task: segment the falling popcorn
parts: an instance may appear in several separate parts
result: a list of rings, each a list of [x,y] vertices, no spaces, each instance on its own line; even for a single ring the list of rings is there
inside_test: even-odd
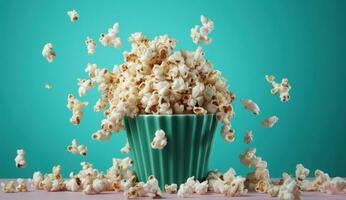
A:
[[[262,122],[262,126],[266,128],[270,128],[272,127],[278,122],[279,118],[276,116],[272,116],[266,119]]]
[[[258,115],[259,115],[260,111],[260,110],[257,104],[251,100],[249,99],[241,99],[241,103],[242,103],[245,109],[250,110],[253,114]]]
[[[83,116],[83,108],[87,106],[88,104],[88,102],[79,102],[79,100],[75,98],[74,97],[72,94],[69,94],[67,99],[68,103],[67,104],[67,108],[72,111],[72,117],[70,118],[70,122],[75,125],[79,125]]]
[[[193,43],[198,44],[199,42],[200,41],[204,43],[206,45],[212,42],[212,39],[208,36],[214,28],[214,24],[211,20],[206,18],[205,16],[201,15],[200,17],[202,25],[201,27],[198,25],[191,29],[191,33],[190,35],[193,41]]]
[[[121,148],[121,153],[122,153],[126,154],[130,152],[131,149],[129,145],[129,142],[127,141],[124,147]]]
[[[252,131],[246,131],[245,134],[244,138],[244,142],[245,144],[249,144],[252,140],[253,142],[253,136]]]
[[[53,86],[51,85],[53,84],[47,83],[43,86],[48,90],[52,89]]]
[[[290,100],[290,97],[289,92],[291,88],[291,87],[289,83],[287,78],[283,78],[281,82],[282,83],[279,83],[275,82],[275,77],[272,75],[266,75],[265,77],[267,81],[268,82],[272,84],[273,88],[272,90],[271,88],[271,93],[274,94],[279,94],[280,98],[280,99],[282,102],[286,102]]]
[[[78,21],[79,17],[79,15],[77,11],[75,10],[70,10],[72,11],[68,11],[67,14],[70,18],[71,22],[75,22]]]
[[[109,46],[117,48],[120,48],[122,44],[121,43],[119,36],[118,38],[119,28],[119,23],[115,23],[112,28],[109,28],[107,34],[103,33],[101,33],[99,40],[103,46]]]
[[[167,139],[165,135],[165,133],[162,129],[155,131],[155,136],[152,142],[151,143],[151,147],[154,149],[160,149],[160,150],[164,148],[167,144]]]
[[[86,146],[82,145],[78,145],[77,141],[75,140],[77,139],[73,139],[72,142],[72,144],[67,147],[67,149],[70,153],[75,154],[79,154],[83,156],[86,156],[88,151]]]
[[[43,57],[45,57],[50,64],[56,57],[56,54],[54,50],[53,49],[53,45],[52,43],[49,43],[45,44],[43,49],[42,52]]]
[[[97,45],[96,44],[94,40],[89,37],[87,37],[86,41],[85,39],[85,43],[87,46],[88,54],[94,54],[96,50]]]
[[[17,156],[15,158],[16,167],[19,168],[24,168],[26,167],[25,152],[23,149],[19,149],[18,151],[17,149]]]

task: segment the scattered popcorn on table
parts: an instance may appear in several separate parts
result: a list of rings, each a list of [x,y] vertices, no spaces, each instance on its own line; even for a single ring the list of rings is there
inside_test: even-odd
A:
[[[36,171],[38,172],[34,172],[33,177],[31,180],[31,182],[35,189],[43,189],[42,186],[42,182],[44,178],[44,177],[40,171]]]
[[[340,177],[335,177],[330,180],[323,183],[320,188],[320,191],[329,194],[333,194],[342,193],[346,195],[346,180]]]
[[[275,82],[275,77],[272,75],[268,76],[267,74],[265,77],[268,82],[272,84],[273,88],[271,91],[272,94],[279,94],[280,98],[280,99],[282,102],[286,102],[290,100],[290,97],[289,92],[291,88],[290,84],[289,83],[287,78],[283,78],[281,82],[282,83],[279,83]]]
[[[87,38],[85,41],[86,47],[87,45],[88,54],[93,54],[95,53],[96,49],[97,46],[95,42],[92,38],[88,37]]]
[[[77,11],[75,10],[70,10],[72,11],[68,11],[67,14],[70,18],[71,22],[75,22],[78,21],[79,17],[79,15]]]
[[[22,149],[18,149],[17,151],[17,155],[14,160],[15,160],[16,166],[18,168],[25,168],[26,166],[25,151]]]
[[[238,176],[236,177],[235,177],[231,183],[232,184],[227,184],[225,185],[224,192],[225,196],[229,196],[234,197],[246,195],[248,190],[246,189],[245,188],[244,183],[246,179],[244,177]]]
[[[260,110],[257,104],[251,100],[249,99],[241,99],[241,103],[242,103],[245,109],[250,110],[253,114],[258,115],[259,115],[260,111]]]
[[[155,198],[161,198],[161,191],[158,185],[158,181],[153,175],[148,177],[147,183],[144,184],[143,187],[144,190],[148,196]]]
[[[72,172],[71,172],[69,176],[71,178],[65,181],[64,182],[67,192],[68,191],[76,192],[80,190],[82,182],[81,184],[81,182],[80,178],[77,176]]]
[[[56,54],[54,50],[53,49],[53,45],[52,43],[49,43],[45,44],[43,49],[42,52],[43,57],[45,57],[50,64],[56,57]]]
[[[310,171],[310,170],[306,168],[301,164],[297,164],[296,167],[295,176],[296,174],[296,181],[299,183],[305,180],[305,178],[309,175]]]
[[[245,134],[244,139],[244,143],[247,144],[248,144],[253,141],[253,136],[252,131],[246,131]]]
[[[276,116],[272,116],[268,118],[264,120],[263,119],[262,126],[266,128],[270,128],[272,127],[278,122],[279,118]]]
[[[208,181],[204,181],[200,183],[199,181],[196,181],[195,186],[195,193],[199,195],[202,195],[207,193],[208,191],[208,186],[209,188]]]
[[[45,83],[44,87],[49,90],[52,89],[53,85],[52,87],[52,84],[48,83]]]
[[[25,183],[24,179],[20,178],[18,179],[17,180],[18,186],[17,184],[16,191],[19,192],[27,192],[28,190],[27,185]]]
[[[289,176],[286,178],[284,178],[284,182],[283,183],[280,187],[279,191],[278,196],[280,200],[298,200],[302,199],[300,197],[301,193],[298,186],[297,185],[296,181]]]
[[[122,153],[126,154],[130,152],[131,149],[128,141],[127,141],[124,147],[121,148],[121,153]]]
[[[167,139],[165,135],[165,133],[162,129],[155,131],[155,136],[152,142],[151,143],[151,147],[154,149],[160,149],[160,150],[164,148],[167,144]]]
[[[115,23],[112,28],[109,28],[107,34],[103,33],[101,33],[99,40],[103,46],[109,46],[117,48],[120,48],[122,44],[121,43],[119,36],[118,38],[119,28],[119,23]]]
[[[193,29],[192,27],[190,35],[193,41],[193,43],[198,44],[199,42],[200,41],[204,43],[206,45],[211,43],[212,41],[212,40],[208,35],[212,32],[214,28],[214,24],[211,20],[206,18],[205,16],[201,15],[200,18],[202,25],[203,26],[196,25]]]
[[[72,111],[72,117],[70,118],[70,122],[75,125],[79,125],[81,121],[83,114],[83,108],[87,106],[88,104],[88,102],[80,102],[71,94],[69,94],[67,99],[68,103],[67,104],[67,108]]]
[[[2,182],[1,185],[3,192],[8,193],[12,193],[16,192],[16,189],[14,181],[7,181],[9,182],[4,183],[6,182]]]
[[[172,185],[165,184],[165,192],[172,194],[178,193],[177,192],[178,189],[177,184],[170,184]]]
[[[67,150],[73,154],[79,154],[83,156],[86,156],[88,151],[86,146],[82,145],[78,145],[76,139],[73,139],[72,142],[72,144],[67,147]]]

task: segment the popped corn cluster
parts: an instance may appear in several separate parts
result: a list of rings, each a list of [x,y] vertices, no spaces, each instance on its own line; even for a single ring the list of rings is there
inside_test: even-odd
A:
[[[87,38],[85,41],[86,47],[87,45],[88,54],[94,54],[96,50],[97,45],[96,44],[96,43],[92,38],[88,37]]]
[[[69,94],[67,99],[68,103],[67,104],[67,108],[72,111],[72,117],[70,118],[70,122],[75,125],[79,125],[83,116],[83,110],[88,104],[88,102],[81,102],[77,99],[71,94]]]
[[[121,153],[127,154],[128,153],[132,150],[131,149],[128,141],[127,141],[124,147],[122,147],[120,151],[121,151]]]
[[[100,43],[104,46],[110,46],[116,48],[120,48],[122,44],[120,38],[118,37],[119,29],[119,23],[115,23],[112,27],[108,29],[108,33],[107,34],[103,33],[100,34],[100,38],[99,39]]]
[[[162,129],[155,131],[155,137],[154,137],[152,142],[151,143],[151,147],[154,149],[160,149],[160,150],[164,148],[167,144],[167,139],[165,135],[165,133]]]
[[[248,144],[253,141],[253,136],[252,131],[247,131],[246,130],[245,135],[243,140],[245,144]]]
[[[42,52],[42,56],[46,58],[49,63],[54,62],[52,61],[56,58],[56,54],[54,50],[53,49],[53,45],[52,43],[48,43],[46,44],[45,44],[43,49]]]
[[[70,10],[72,11],[68,11],[67,14],[70,18],[71,22],[75,22],[78,21],[79,17],[79,15],[77,11],[75,10]]]
[[[180,197],[184,198],[195,193],[200,195],[205,194],[208,192],[209,185],[207,180],[202,182],[200,182],[197,180],[195,180],[194,176],[187,178],[187,181],[179,186],[179,190],[177,192],[178,197]]]
[[[75,140],[77,139],[73,139],[72,142],[72,144],[67,147],[67,149],[70,153],[75,154],[79,154],[83,156],[86,156],[88,151],[86,146],[84,145],[78,145],[77,141]]]
[[[260,109],[258,105],[256,103],[249,99],[241,99],[241,103],[242,103],[245,109],[250,111],[255,115],[259,115],[260,111]]]
[[[209,185],[208,190],[215,193],[220,193],[230,197],[242,196],[246,194],[248,191],[245,187],[245,178],[240,176],[236,176],[236,171],[232,168],[231,167],[228,171],[222,174],[222,173],[216,170],[211,171],[209,172],[207,177],[208,185]]]
[[[282,102],[286,102],[290,100],[290,97],[289,92],[291,88],[291,87],[289,83],[287,78],[283,78],[281,82],[282,83],[279,83],[275,82],[275,77],[272,75],[266,75],[265,77],[268,82],[272,84],[273,89],[271,89],[271,93],[275,95],[275,94],[279,94],[280,99]]]
[[[198,44],[200,41],[206,45],[211,43],[212,41],[212,40],[208,35],[212,32],[214,28],[214,24],[211,20],[206,18],[205,16],[201,15],[200,18],[202,25],[203,26],[195,25],[195,27],[191,29],[191,31],[190,35],[193,41],[193,43]]]
[[[272,116],[262,121],[262,126],[266,128],[270,128],[272,127],[278,122],[279,118],[276,116]]]
[[[151,41],[142,33],[134,33],[129,38],[132,48],[130,52],[124,52],[124,63],[116,67],[111,71],[104,68],[100,68],[95,64],[88,64],[85,70],[91,79],[81,79],[79,82],[79,92],[80,96],[84,96],[88,90],[97,85],[102,97],[94,105],[94,111],[99,112],[105,110],[106,119],[101,122],[101,129],[93,134],[92,138],[96,140],[108,140],[112,132],[118,132],[124,129],[122,119],[124,116],[133,117],[140,114],[194,114],[198,115],[211,114],[216,114],[217,120],[223,122],[222,131],[222,135],[226,141],[231,142],[234,140],[234,132],[231,126],[230,120],[233,115],[233,109],[231,104],[235,97],[227,88],[226,82],[221,76],[221,72],[213,69],[211,63],[204,56],[204,52],[200,46],[194,51],[172,51],[176,45],[176,41],[170,38],[166,35],[160,36]],[[87,104],[80,104],[76,103],[75,111],[71,120],[75,124],[79,124],[81,119],[82,114],[81,109]],[[69,96],[68,101],[76,101],[73,96]],[[113,28],[118,30],[118,24]]]
[[[17,156],[15,158],[16,167],[19,168],[25,168],[26,166],[25,151],[22,149],[18,149],[17,152]]]

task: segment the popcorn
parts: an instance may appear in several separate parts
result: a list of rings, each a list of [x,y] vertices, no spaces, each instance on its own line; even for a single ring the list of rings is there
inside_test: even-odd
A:
[[[150,196],[154,198],[160,198],[161,196],[161,191],[158,185],[158,180],[152,175],[148,177],[147,184],[146,182],[143,186],[144,191],[146,192],[148,196]]]
[[[75,125],[79,125],[81,121],[83,114],[83,108],[87,106],[88,104],[88,102],[79,102],[79,100],[75,98],[74,97],[72,94],[69,94],[67,99],[68,103],[67,104],[67,108],[72,111],[72,117],[70,118],[70,122]]]
[[[38,172],[34,172],[32,180],[32,183],[35,189],[43,189],[42,186],[42,182],[44,178],[40,171],[36,171]]]
[[[292,179],[292,178],[288,176],[289,177],[284,178],[284,182],[282,186],[281,185],[279,191],[278,196],[280,200],[300,200],[300,197],[301,193],[298,186],[297,185],[296,181]],[[286,175],[287,177],[287,174]]]
[[[241,103],[242,103],[245,109],[250,110],[253,114],[258,115],[259,115],[260,111],[260,110],[257,104],[251,100],[249,99],[241,99]]]
[[[91,80],[82,79],[78,79],[78,83],[79,87],[78,92],[80,97],[82,97],[86,95],[87,91],[91,89],[93,86],[92,82],[91,81]]]
[[[151,143],[151,147],[154,149],[160,149],[160,150],[164,148],[167,144],[167,136],[166,138],[165,133],[162,129],[155,131],[155,136],[152,142]]]
[[[200,182],[197,181],[195,184],[195,193],[199,195],[206,194],[208,191],[208,181],[204,181],[200,183]]]
[[[320,188],[320,191],[329,194],[334,194],[341,193],[346,194],[346,180],[340,177],[336,177],[328,181],[324,182]]]
[[[280,187],[281,186],[271,184],[271,186],[270,184],[267,190],[268,195],[272,197],[277,197],[279,193]]]
[[[271,128],[272,127],[278,122],[279,118],[276,116],[272,116],[266,119],[262,122],[263,127],[267,128]]]
[[[45,83],[44,87],[49,90],[52,89],[53,85],[52,87],[52,84],[48,83]]]
[[[28,189],[25,183],[24,179],[19,178],[18,180],[17,178],[17,182],[18,184],[16,188],[17,192],[27,192],[28,190]]]
[[[246,179],[240,176],[238,176],[234,178],[234,180],[230,183],[232,184],[226,184],[225,187],[224,192],[225,196],[230,196],[234,197],[237,196],[241,196],[247,194],[247,189],[245,189],[244,183]]]
[[[45,57],[50,64],[56,57],[56,54],[54,50],[53,49],[53,45],[52,43],[49,43],[45,44],[43,49],[42,52],[43,57]]]
[[[248,190],[251,191],[255,190],[262,193],[266,192],[270,182],[269,172],[267,168],[267,162],[262,160],[262,158],[255,155],[257,149],[253,148],[248,148],[245,152],[240,155],[240,160],[243,165],[248,168],[252,167],[254,168],[254,172],[248,173],[246,177],[245,185],[246,185]]]
[[[122,153],[126,154],[130,152],[131,149],[129,145],[129,142],[127,141],[124,147],[121,148],[121,153]]]
[[[71,22],[75,22],[79,19],[79,15],[77,11],[75,10],[70,10],[72,11],[68,11],[67,14],[70,18]]]
[[[16,167],[19,168],[24,168],[26,167],[25,152],[23,149],[18,149],[17,152],[17,156],[15,158]]]
[[[296,167],[295,176],[296,174],[296,180],[298,183],[303,181],[308,175],[310,171],[310,170],[306,168],[301,164],[297,164]]]
[[[119,36],[118,38],[119,28],[119,23],[115,23],[112,28],[109,28],[107,34],[103,33],[101,33],[99,40],[103,46],[111,46],[116,48],[120,48],[122,44],[121,43]]]
[[[252,131],[246,131],[244,138],[244,143],[247,144],[249,144],[252,140],[253,142],[253,136]]]
[[[104,111],[106,117],[101,123],[101,129],[92,134],[92,138],[96,140],[108,140],[113,132],[117,133],[124,129],[123,117],[134,117],[140,114],[158,114],[162,115],[185,114],[194,114],[198,115],[211,114],[216,114],[217,118],[223,125],[221,134],[228,143],[234,141],[234,131],[231,126],[231,119],[234,114],[231,104],[234,101],[235,95],[229,92],[225,81],[221,76],[219,71],[212,69],[212,65],[204,56],[204,52],[200,46],[194,51],[186,51],[182,50],[173,52],[177,42],[166,35],[156,37],[151,41],[142,33],[134,33],[128,38],[132,48],[131,51],[123,53],[124,57],[124,63],[114,66],[112,71],[100,68],[95,64],[89,64],[85,70],[90,78],[91,85],[96,85],[101,96],[94,106],[96,112]],[[106,34],[102,34],[100,40],[105,45],[115,46],[114,40],[109,38],[117,38],[118,28],[118,23]],[[79,89],[82,96],[92,87],[86,83]],[[208,20],[203,19],[204,26],[211,28],[211,24]],[[80,120],[77,116],[78,111],[71,121],[75,121]]]
[[[86,47],[87,45],[88,54],[93,54],[95,53],[96,49],[97,46],[95,42],[92,38],[88,37],[87,38],[85,41]]]
[[[192,189],[184,184],[181,184],[177,193],[177,196],[181,198],[184,198],[188,196],[189,195],[193,194],[193,190],[190,190]]]
[[[255,164],[253,163],[256,162],[256,155],[255,157],[256,149],[254,148],[248,148],[245,152],[240,155],[240,160],[243,165],[247,168],[251,168],[249,167]]]
[[[83,156],[86,156],[88,151],[86,146],[82,145],[78,145],[76,139],[73,139],[72,142],[72,144],[67,147],[67,150],[73,154],[79,154]]]
[[[322,170],[316,170],[315,173],[315,178],[312,182],[312,188],[308,188],[310,189],[319,191],[324,183],[328,182],[329,180],[330,182],[330,178],[328,174],[323,172]]]
[[[72,171],[69,176],[70,178],[70,179],[65,181],[64,183],[66,188],[66,190],[74,192],[76,192],[80,190],[82,185],[81,186],[81,181],[79,177],[74,174]]]
[[[279,83],[275,82],[275,77],[272,75],[268,76],[267,74],[265,77],[268,82],[272,84],[273,88],[271,91],[272,94],[279,94],[280,98],[280,99],[282,102],[286,102],[290,100],[290,97],[289,92],[291,88],[290,84],[289,83],[287,78],[283,78],[281,82],[282,83]]]
[[[212,39],[208,36],[214,28],[214,23],[209,19],[208,19],[202,15],[201,14],[200,20],[201,18],[202,27],[201,27],[198,25],[191,29],[191,33],[190,35],[193,41],[193,43],[198,44],[200,40],[201,41],[206,45],[212,42]]]
[[[6,183],[2,182],[1,185],[3,192],[8,193],[14,193],[16,191],[16,187],[15,186],[14,181],[10,181]]]
[[[170,184],[172,185],[165,184],[165,192],[172,194],[178,193],[177,192],[178,188],[177,190],[177,184]]]

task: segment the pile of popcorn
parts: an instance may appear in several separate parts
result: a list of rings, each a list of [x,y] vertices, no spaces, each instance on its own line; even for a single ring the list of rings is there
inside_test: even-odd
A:
[[[123,53],[124,63],[114,66],[112,71],[105,68],[100,68],[95,64],[88,64],[85,70],[90,79],[78,79],[79,91],[79,96],[83,97],[92,88],[96,85],[102,97],[93,105],[96,112],[104,111],[106,117],[101,123],[101,129],[93,134],[92,138],[96,140],[108,140],[112,132],[119,132],[125,128],[122,121],[124,116],[131,117],[142,114],[170,115],[179,114],[193,114],[198,115],[215,114],[218,121],[222,121],[222,136],[228,142],[232,142],[234,138],[234,131],[231,126],[230,120],[234,113],[231,104],[236,97],[228,89],[225,79],[221,76],[221,72],[212,68],[212,64],[206,59],[202,48],[198,46],[195,51],[174,50],[176,44],[175,40],[166,35],[156,37],[151,41],[142,33],[137,32],[128,37],[132,47],[131,51]],[[88,103],[81,103],[70,93],[67,106],[72,112],[71,122],[77,126],[83,117],[83,109]],[[119,31],[119,24],[115,23],[113,27],[109,29],[107,34],[101,34],[100,41],[104,46],[121,47],[121,42],[117,35]],[[200,28],[199,40],[208,41],[206,34],[213,29],[213,22],[202,15],[201,19],[204,26]],[[88,49],[91,40],[87,40]]]

